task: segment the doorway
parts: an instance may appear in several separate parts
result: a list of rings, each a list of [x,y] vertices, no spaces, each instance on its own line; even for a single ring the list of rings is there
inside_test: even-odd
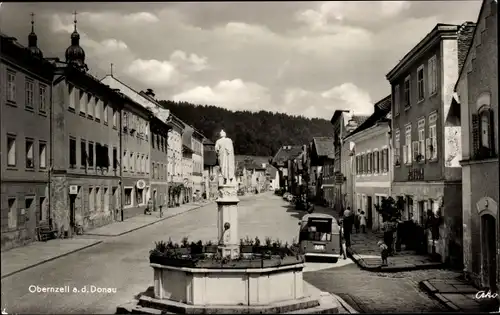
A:
[[[483,275],[483,285],[491,290],[491,292],[497,292],[497,275],[496,248],[497,244],[496,227],[496,221],[494,217],[490,214],[483,214],[481,217],[481,238],[482,242],[481,255]]]
[[[69,195],[70,211],[70,229],[74,232],[75,232],[76,222],[76,215],[75,211],[76,195]]]
[[[158,203],[157,196],[157,191],[155,188],[153,191],[153,211],[156,211],[156,206],[157,204],[161,204],[162,203]]]
[[[367,202],[366,206],[367,212],[366,217],[367,215],[367,229],[371,229],[372,227],[372,219],[373,221],[372,212],[373,212],[372,207],[372,196],[367,196]]]

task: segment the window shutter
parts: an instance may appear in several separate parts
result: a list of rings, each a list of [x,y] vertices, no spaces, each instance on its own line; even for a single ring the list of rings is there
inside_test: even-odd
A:
[[[426,151],[425,156],[426,160],[430,160],[432,157],[431,158],[430,148],[431,144],[431,140],[430,138],[426,138],[425,143],[425,149],[426,147],[425,153]]]
[[[478,150],[479,152],[480,140],[479,119],[479,118],[477,114],[472,114],[472,140],[473,154],[477,154]],[[436,150],[436,148],[433,149]]]
[[[406,145],[407,144],[403,145],[403,163],[406,164],[407,162],[407,152]]]
[[[490,147],[490,152],[493,157],[495,153],[495,136],[494,113],[492,109],[489,109],[489,123]]]
[[[389,168],[389,150],[387,147],[385,150],[384,148],[385,155],[386,159],[385,157],[384,171],[387,172],[388,172]]]

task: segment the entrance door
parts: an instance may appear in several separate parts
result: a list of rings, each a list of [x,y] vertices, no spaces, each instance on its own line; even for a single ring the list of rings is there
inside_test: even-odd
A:
[[[156,211],[156,206],[162,204],[158,202],[157,197],[157,192],[156,188],[153,192],[153,207],[154,209],[152,210]]]
[[[367,196],[367,201],[366,208],[367,214],[366,212],[367,220],[367,229],[371,229],[373,224],[372,219],[373,219],[372,215],[373,209],[372,211],[373,204],[372,200],[372,196]]]
[[[69,195],[70,209],[70,227],[73,232],[74,230],[74,229],[76,225],[76,216],[75,209],[76,195]]]
[[[497,274],[496,265],[497,267],[496,258],[496,225],[495,218],[489,214],[485,214],[481,216],[482,250],[481,252],[483,268],[485,274],[483,276],[484,281],[484,285],[489,288],[492,292],[496,292],[496,285]]]

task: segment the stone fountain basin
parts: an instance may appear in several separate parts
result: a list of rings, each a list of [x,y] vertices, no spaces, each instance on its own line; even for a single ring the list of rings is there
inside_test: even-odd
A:
[[[304,299],[303,284],[303,274],[304,262],[302,258],[290,256],[282,259],[244,260],[222,263],[212,260],[203,260],[190,264],[186,267],[181,266],[173,260],[171,265],[165,260],[160,263],[151,258],[151,265],[154,271],[154,293],[155,299],[166,300],[192,305],[206,306],[211,305],[240,306],[263,306],[283,301]]]

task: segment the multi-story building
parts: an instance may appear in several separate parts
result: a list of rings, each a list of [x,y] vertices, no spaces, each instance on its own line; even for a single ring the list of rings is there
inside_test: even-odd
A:
[[[490,0],[485,0],[482,4],[473,40],[455,88],[459,98],[454,98],[446,121],[447,125],[455,126],[461,125],[462,162],[462,179],[463,235],[463,253],[465,274],[479,287],[488,288],[493,292],[500,292],[500,230],[498,205],[499,201],[498,154],[498,83],[498,48],[497,33],[498,5],[496,1]]]
[[[293,176],[290,171],[291,167],[290,168],[291,161],[301,154],[304,148],[300,145],[296,145],[292,146],[288,145],[280,148],[276,154],[271,160],[271,164],[278,169],[279,175],[280,180],[279,187],[284,189],[289,192],[292,192]]]
[[[29,36],[29,48],[23,47],[13,38],[0,33],[0,91],[0,151],[2,152],[0,169],[1,203],[1,250],[23,245],[36,240],[38,227],[49,225],[50,217],[49,204],[50,200],[49,189],[49,172],[52,149],[50,141],[51,121],[51,85],[54,69],[52,65],[44,60],[41,52],[37,47],[36,36],[33,30]]]
[[[443,262],[449,258],[454,261],[459,260],[462,255],[462,224],[461,213],[462,201],[457,196],[461,195],[460,140],[460,127],[445,125],[445,118],[449,111],[455,83],[467,52],[475,25],[470,22],[460,25],[439,24],[402,59],[386,76],[392,86],[392,124],[394,160],[394,179],[391,192],[398,198],[398,203],[404,207],[404,219],[417,221],[424,220],[427,210],[432,210],[434,217],[441,217],[443,222],[440,228],[439,237],[435,235],[428,243],[430,249],[441,255]]]
[[[150,152],[152,137],[150,140],[150,130],[149,121],[152,115],[150,111],[132,100],[132,99],[124,95],[124,105],[121,112],[122,119],[121,146],[121,161],[122,171],[121,182],[123,198],[123,207],[124,211],[123,220],[144,212],[147,206],[147,202],[150,196]],[[159,180],[166,180],[167,175],[166,166],[166,161],[158,162],[155,172]],[[162,152],[166,151],[167,141],[165,137],[161,136],[155,138]]]
[[[66,63],[57,62],[58,68],[53,84],[52,113],[52,146],[58,150],[51,155],[51,210],[55,228],[71,235],[75,232],[90,229],[107,224],[121,217],[120,158],[120,141],[121,111],[124,101],[123,96],[86,73],[85,54],[79,43],[79,35],[76,29],[71,36],[71,45],[66,51]]]
[[[182,161],[181,176],[184,188],[181,194],[181,199],[183,203],[188,203],[192,201],[193,195],[193,155],[192,140],[194,129],[190,126],[183,122],[184,127],[182,133]]]
[[[217,158],[215,150],[215,143],[205,137],[202,142],[204,151],[203,158],[204,168],[203,172],[204,188],[203,192],[205,193],[206,199],[212,199],[216,198],[217,194],[218,185],[217,178]]]
[[[145,203],[152,197],[153,205],[156,210],[160,205],[164,206],[168,206],[168,191],[169,193],[168,183],[171,178],[168,176],[169,170],[169,162],[167,157],[168,151],[168,133],[172,128],[168,123],[170,117],[170,111],[161,107],[159,103],[154,99],[155,95],[152,89],[145,91],[138,92],[118,79],[112,73],[102,78],[101,82],[108,85],[112,88],[118,90],[139,105],[153,113],[151,119],[155,122],[155,126],[149,125],[150,131],[154,129],[154,133],[150,132],[148,140],[151,152],[148,159],[146,159],[146,176],[148,173],[151,186],[146,190]],[[144,129],[145,137],[147,131]],[[141,138],[140,140],[146,140]]]
[[[377,212],[374,206],[380,204],[383,198],[386,198],[391,195],[391,175],[392,169],[390,149],[391,136],[390,131],[391,125],[389,117],[391,106],[391,96],[389,95],[374,105],[374,113],[344,139],[344,142],[353,144],[352,149],[354,155],[348,156],[352,161],[347,169],[353,169],[347,176],[349,184],[355,186],[349,191],[353,191],[354,197],[353,210],[357,213],[364,211],[367,217],[367,228],[376,231],[382,226],[381,216]]]
[[[168,161],[167,157],[168,151],[168,134],[171,127],[164,121],[155,117],[150,120],[151,140],[151,154],[150,177],[150,182],[152,194],[151,195],[153,206],[155,210],[160,207],[167,208],[169,203],[168,170]]]
[[[308,162],[309,170],[309,189],[311,194],[316,197],[317,201],[323,199],[324,197],[321,193],[321,188],[324,183],[321,175],[324,166],[332,164],[334,156],[334,147],[333,145],[334,137],[314,137],[309,146]],[[330,191],[334,187],[327,181],[330,180],[325,178],[327,187],[323,186],[323,191],[327,191],[326,195],[330,197],[331,193]],[[331,171],[329,168],[328,173]]]
[[[192,158],[192,164],[193,168],[192,170],[193,192],[200,196],[203,192],[203,178],[204,162],[203,157],[204,149],[202,144],[204,137],[198,130],[194,130],[191,141],[191,146],[193,151]]]
[[[183,184],[183,179],[182,174],[183,170],[182,165],[182,152],[183,148],[182,144],[182,136],[184,125],[174,114],[170,114],[168,122],[168,125],[172,128],[168,134],[167,144],[168,142],[167,151],[167,173],[170,187],[175,187]],[[174,195],[170,194],[169,197],[170,203],[172,203]]]
[[[329,167],[329,173],[327,181],[330,186],[328,195],[326,194],[329,205],[338,211],[341,211],[349,205],[353,205],[352,200],[352,191],[348,191],[348,187],[352,187],[352,185],[347,185],[347,177],[346,175],[351,169],[347,163],[350,159],[351,149],[348,143],[345,143],[341,140],[345,137],[358,126],[362,124],[368,117],[364,115],[358,115],[346,110],[336,110],[331,119],[331,124],[333,125],[334,151],[333,167]],[[348,193],[350,194],[348,198]]]

